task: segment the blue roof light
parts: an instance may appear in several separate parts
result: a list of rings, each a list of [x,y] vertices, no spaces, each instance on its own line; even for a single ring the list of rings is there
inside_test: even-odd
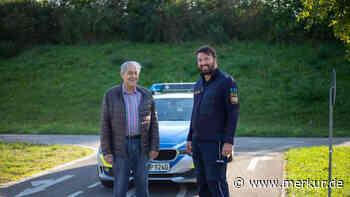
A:
[[[153,84],[150,89],[151,93],[154,94],[156,92],[160,92],[164,90],[164,86],[166,85],[162,84]]]
[[[195,83],[164,83],[162,84],[153,84],[150,89],[151,93],[153,94],[163,92],[193,92],[194,86]]]

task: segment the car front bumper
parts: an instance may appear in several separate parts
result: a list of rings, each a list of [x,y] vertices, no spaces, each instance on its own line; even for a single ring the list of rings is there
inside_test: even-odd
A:
[[[192,157],[188,155],[178,155],[175,160],[169,161],[149,161],[154,164],[159,163],[169,162],[170,168],[167,172],[157,172],[149,171],[149,181],[171,181],[177,183],[196,183],[196,177]],[[100,151],[97,156],[98,164],[97,168],[98,174],[98,178],[103,181],[114,181],[114,177],[112,167],[112,165],[105,162]],[[133,176],[130,176],[130,181],[133,181]]]

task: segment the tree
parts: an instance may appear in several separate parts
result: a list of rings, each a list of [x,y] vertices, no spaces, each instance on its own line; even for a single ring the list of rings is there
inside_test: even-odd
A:
[[[298,20],[306,20],[306,29],[310,29],[313,25],[325,22],[327,22],[329,26],[333,29],[333,33],[335,37],[343,41],[346,46],[347,50],[347,57],[350,62],[350,0],[303,0],[303,9],[299,16],[298,15]]]

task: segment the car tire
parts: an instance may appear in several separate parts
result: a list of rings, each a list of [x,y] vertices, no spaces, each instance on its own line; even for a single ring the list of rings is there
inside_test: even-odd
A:
[[[113,181],[100,180],[101,183],[104,187],[111,188],[113,187]]]

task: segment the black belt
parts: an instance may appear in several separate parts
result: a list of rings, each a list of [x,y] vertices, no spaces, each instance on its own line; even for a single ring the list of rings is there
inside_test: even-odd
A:
[[[127,139],[140,139],[141,137],[141,135],[135,135],[131,136],[126,136]]]

